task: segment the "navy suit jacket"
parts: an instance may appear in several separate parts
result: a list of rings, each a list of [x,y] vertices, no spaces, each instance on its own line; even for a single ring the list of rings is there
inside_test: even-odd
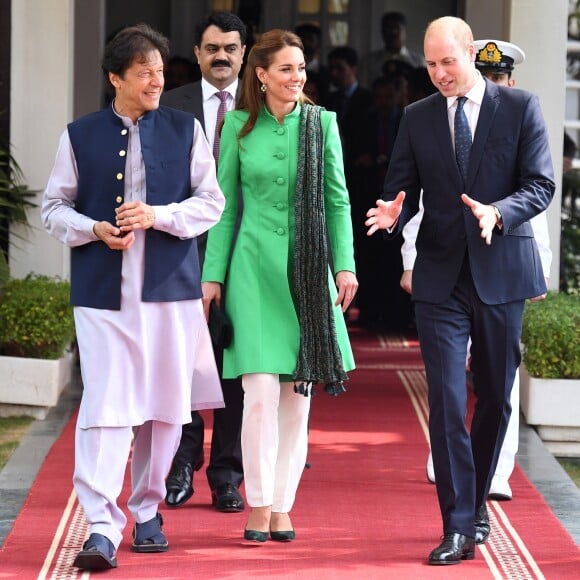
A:
[[[203,106],[203,95],[200,81],[192,82],[162,94],[161,101],[163,105],[183,111],[193,113],[200,122],[205,134],[205,122]],[[204,262],[207,239],[208,232],[203,232],[197,239],[200,264]],[[238,210],[236,232],[238,231],[242,210],[241,194],[238,200]],[[237,93],[239,96],[240,83],[238,83],[238,89]]]
[[[174,89],[162,94],[161,99],[161,104],[177,109],[188,112],[193,113],[200,122],[205,134],[205,129],[203,105],[203,99],[201,85],[201,81],[197,81]]]
[[[529,220],[548,206],[554,194],[555,186],[547,133],[537,97],[523,90],[500,87],[486,80],[486,88],[473,140],[467,182],[464,186],[455,157],[449,125],[446,99],[439,92],[407,107],[402,119],[385,181],[384,200],[393,200],[401,189],[406,192],[402,213],[391,236],[400,233],[405,224],[418,210],[420,192],[423,191],[424,214],[416,242],[417,256],[413,272],[413,299],[437,304],[448,298],[458,278],[467,251],[475,288],[481,300],[488,304],[498,304],[539,296],[547,290],[537,247]],[[503,227],[494,229],[491,245],[486,245],[477,221],[470,210],[459,198],[463,192],[481,203],[495,205],[502,214]]]

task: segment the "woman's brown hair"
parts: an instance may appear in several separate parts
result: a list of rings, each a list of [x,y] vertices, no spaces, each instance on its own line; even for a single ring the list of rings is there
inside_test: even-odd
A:
[[[264,93],[260,90],[261,84],[256,73],[256,67],[267,69],[271,64],[276,53],[287,47],[297,47],[303,52],[303,44],[300,38],[292,32],[280,29],[273,29],[262,34],[260,38],[250,50],[242,80],[241,92],[238,100],[237,109],[249,111],[249,117],[238,135],[238,139],[244,138],[253,128],[264,103]],[[311,100],[302,92],[298,102],[313,104]]]

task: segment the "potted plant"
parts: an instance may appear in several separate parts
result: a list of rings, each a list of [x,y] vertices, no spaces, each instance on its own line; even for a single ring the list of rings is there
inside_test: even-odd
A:
[[[18,164],[12,155],[8,144],[0,137],[0,294],[9,277],[8,258],[8,250],[10,242],[10,224],[17,224],[29,226],[26,210],[36,206],[31,200],[36,192],[28,189],[25,183],[23,174]]]
[[[580,370],[580,293],[549,292],[545,300],[526,304],[522,328],[523,364],[520,373],[520,389],[521,407],[528,424],[537,426],[538,432],[548,447],[554,454],[567,456],[580,455]]]
[[[56,405],[60,393],[70,379],[72,356],[70,349],[74,336],[74,320],[69,295],[70,289],[68,281],[44,276],[30,275],[23,279],[9,279],[0,300],[0,403],[44,408]]]

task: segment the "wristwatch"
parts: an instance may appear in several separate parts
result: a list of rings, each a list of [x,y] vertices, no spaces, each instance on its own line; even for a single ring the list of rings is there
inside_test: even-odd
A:
[[[501,213],[497,207],[492,205],[497,221],[496,225],[499,226],[503,225],[502,224],[502,217]]]

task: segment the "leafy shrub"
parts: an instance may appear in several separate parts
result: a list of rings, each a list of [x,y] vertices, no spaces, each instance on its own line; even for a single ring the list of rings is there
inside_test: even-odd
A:
[[[530,376],[541,378],[562,378],[573,379],[580,378],[580,293],[549,292],[545,300],[533,303],[528,302],[525,307],[523,323],[522,340],[524,346],[523,355],[523,360]]]
[[[74,319],[69,297],[70,287],[68,282],[60,279],[43,276],[30,275],[23,279],[10,279],[5,287],[4,293],[0,300],[0,353],[6,355],[35,358],[56,359],[61,357],[74,338]]]
[[[37,192],[28,189],[21,169],[11,153],[9,144],[0,135],[0,246],[6,259],[10,237],[10,224],[20,224],[28,228],[29,222],[27,215],[27,209],[36,207],[33,198]],[[15,236],[20,238],[12,231],[13,242]]]
[[[563,174],[562,189],[561,222],[560,269],[560,290],[568,292],[580,291],[580,191],[580,170],[574,169]]]

